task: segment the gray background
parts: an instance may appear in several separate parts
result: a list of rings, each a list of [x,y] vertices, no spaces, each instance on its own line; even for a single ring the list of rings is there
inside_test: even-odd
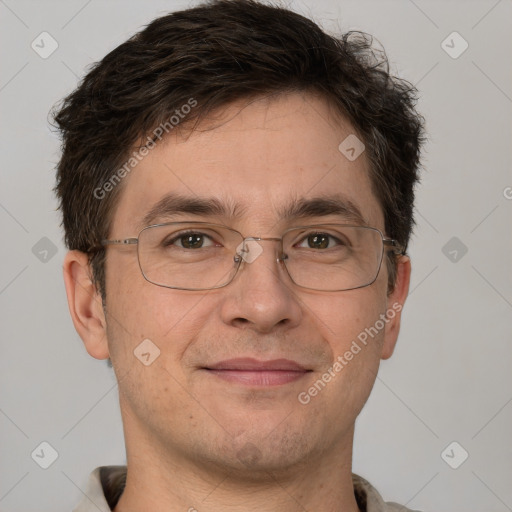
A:
[[[422,183],[417,192],[417,227],[410,249],[413,265],[411,293],[404,309],[403,325],[395,356],[383,364],[373,394],[358,421],[353,470],[369,479],[386,498],[428,512],[503,512],[512,510],[512,448],[511,444],[512,396],[512,271],[512,220],[511,127],[512,89],[511,0],[467,1],[383,1],[307,0],[288,4],[333,31],[357,28],[374,34],[386,49],[396,71],[419,86],[421,97],[419,107],[428,120],[428,138]],[[82,497],[89,472],[98,465],[125,463],[124,444],[114,375],[104,362],[87,355],[69,317],[61,273],[64,248],[53,194],[54,168],[59,156],[59,143],[47,126],[49,107],[73,89],[89,64],[101,58],[154,17],[195,3],[171,1],[37,1],[0,0],[2,151],[0,199],[2,262],[0,269],[0,296],[2,356],[0,360],[0,425],[2,440],[0,456],[0,511],[70,511]],[[44,440],[54,447],[59,457],[48,469],[42,469],[30,455]],[[43,30],[49,32],[60,46],[44,60],[30,46]],[[441,43],[456,30],[470,46],[456,59],[444,50],[459,53],[463,41],[452,37]],[[466,450],[469,458],[454,470],[462,459]],[[454,440],[458,444],[440,456]]]

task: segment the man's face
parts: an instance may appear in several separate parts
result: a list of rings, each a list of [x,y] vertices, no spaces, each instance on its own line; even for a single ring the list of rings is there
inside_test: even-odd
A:
[[[118,378],[121,405],[128,448],[173,464],[199,463],[221,468],[256,471],[285,469],[337,449],[350,450],[354,421],[370,393],[381,356],[391,353],[396,336],[386,334],[390,326],[381,329],[340,369],[331,372],[331,379],[307,400],[305,393],[349,350],[361,332],[375,324],[392,305],[393,296],[387,297],[387,267],[383,264],[377,279],[371,286],[344,292],[325,292],[302,289],[293,284],[277,259],[278,242],[261,241],[262,254],[251,263],[244,263],[235,279],[225,287],[208,291],[186,291],[160,287],[145,281],[138,266],[136,246],[115,246],[108,249],[106,275],[108,348]],[[348,223],[347,218],[334,214],[286,220],[276,214],[295,200],[339,196],[355,204],[368,224],[384,232],[383,213],[371,190],[365,154],[350,162],[337,147],[354,129],[333,118],[326,103],[314,97],[296,94],[269,101],[259,99],[240,111],[241,104],[230,106],[223,117],[194,131],[187,139],[173,136],[157,144],[125,179],[110,235],[116,239],[136,236],[143,227],[141,218],[169,193],[193,199],[215,199],[228,206],[240,204],[237,216],[173,213],[155,218],[152,223],[193,220],[227,225],[247,236],[279,238],[287,228],[303,224]],[[288,377],[281,371],[259,380],[245,367],[240,373],[211,370],[221,362],[242,358],[263,362],[278,360],[292,361],[307,370]],[[160,356],[147,367],[133,353],[146,338],[159,348]]]

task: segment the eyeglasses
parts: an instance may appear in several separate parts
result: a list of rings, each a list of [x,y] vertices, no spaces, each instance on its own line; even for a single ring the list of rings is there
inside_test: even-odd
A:
[[[371,285],[377,278],[381,265],[385,247],[397,254],[403,254],[403,249],[397,241],[387,238],[376,228],[341,224],[326,224],[294,227],[286,230],[281,238],[244,237],[241,233],[226,226],[201,222],[172,222],[148,226],[141,230],[137,238],[131,238],[101,241],[102,246],[136,244],[139,264],[142,274],[146,280],[158,286],[175,289],[196,291],[220,288],[232,282],[243,262],[249,264],[256,260],[264,250],[259,241],[274,241],[280,243],[277,261],[283,265],[292,282],[299,287],[319,291],[345,291]]]

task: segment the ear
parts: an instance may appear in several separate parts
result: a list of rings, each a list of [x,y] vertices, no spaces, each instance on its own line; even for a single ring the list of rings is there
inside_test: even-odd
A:
[[[106,329],[106,323],[101,296],[93,281],[87,253],[77,251],[69,251],[64,259],[63,272],[69,309],[75,328],[82,340],[88,353],[96,359],[105,359],[109,357]]]
[[[400,328],[401,314],[404,304],[408,294],[411,274],[411,264],[409,256],[401,255],[397,263],[397,275],[394,290],[387,296],[387,315],[389,320],[386,325],[381,356],[383,360],[390,358],[393,353],[397,340]]]

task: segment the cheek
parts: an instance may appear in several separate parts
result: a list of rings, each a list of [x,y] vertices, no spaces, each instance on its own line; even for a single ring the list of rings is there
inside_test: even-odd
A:
[[[148,417],[160,409],[165,415],[177,410],[186,411],[190,405],[182,392],[187,377],[180,364],[184,352],[197,335],[198,327],[201,323],[200,297],[190,295],[186,297],[175,291],[156,286],[144,281],[141,286],[127,286],[119,284],[118,292],[107,297],[107,332],[110,354],[119,383],[120,394],[126,402],[127,408],[137,412],[138,417]]]
[[[368,287],[360,290],[354,290],[332,297],[328,300],[323,299],[313,304],[308,302],[308,308],[312,313],[316,327],[321,337],[328,346],[331,359],[320,372],[318,372],[299,398],[301,404],[307,404],[313,417],[332,416],[332,422],[339,426],[343,418],[356,418],[371,392],[378,370],[385,327],[381,325],[380,315],[386,310],[385,293],[376,288]]]
[[[107,285],[107,315],[109,347],[111,351],[112,360],[122,355],[125,364],[130,365],[134,356],[134,352],[142,341],[149,339],[159,350],[160,363],[175,363],[179,361],[189,345],[197,336],[200,330],[206,323],[208,316],[205,306],[204,296],[156,286],[145,280],[137,267],[123,273],[133,277],[120,279],[121,273],[112,272],[110,284],[110,289]],[[108,294],[109,289],[114,292]]]
[[[313,302],[304,300],[315,324],[323,339],[327,340],[335,357],[344,353],[351,345],[352,341],[365,338],[365,334],[378,322],[381,314],[385,311],[386,303],[385,292],[375,285],[360,289],[337,293],[329,297],[319,297]],[[379,343],[383,329],[379,329],[379,334],[375,335],[369,338]]]

